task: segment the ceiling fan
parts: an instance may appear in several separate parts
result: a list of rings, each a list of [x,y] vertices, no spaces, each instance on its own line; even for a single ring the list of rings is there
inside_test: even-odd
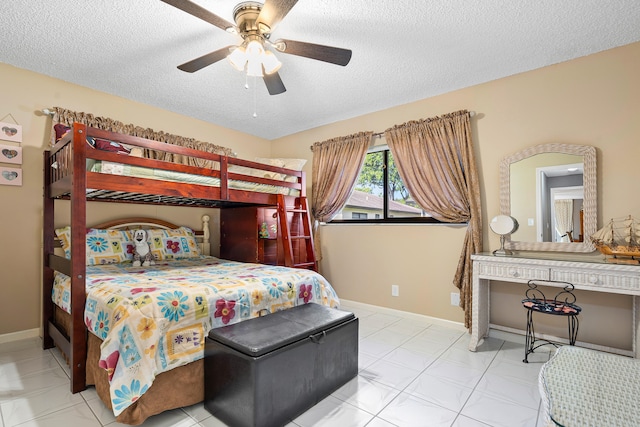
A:
[[[300,56],[343,66],[348,65],[352,54],[351,50],[286,39],[279,39],[274,42],[269,41],[271,34],[276,25],[284,18],[297,2],[297,0],[265,0],[264,4],[255,2],[242,2],[235,7],[233,13],[235,24],[229,22],[189,0],[162,0],[162,1],[228,32],[240,35],[243,41],[239,46],[232,45],[224,47],[178,66],[180,70],[192,73],[226,58],[237,69],[247,71],[247,75],[263,77],[266,87],[271,95],[283,93],[286,89],[278,73],[281,64],[272,52],[264,48],[267,46],[283,53]]]

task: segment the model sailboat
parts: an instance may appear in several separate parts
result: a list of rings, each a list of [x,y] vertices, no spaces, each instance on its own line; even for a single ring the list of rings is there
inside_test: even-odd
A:
[[[630,215],[628,217],[615,219],[611,219],[610,222],[591,236],[591,240],[599,251],[608,257],[606,261],[613,262],[635,264],[640,264],[640,222]]]

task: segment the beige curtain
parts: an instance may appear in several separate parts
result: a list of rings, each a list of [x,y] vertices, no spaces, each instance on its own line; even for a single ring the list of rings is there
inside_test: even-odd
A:
[[[346,203],[352,191],[363,164],[368,149],[373,137],[373,132],[362,132],[357,134],[314,143],[311,148],[313,155],[312,178],[312,198],[311,211],[314,218],[314,234],[316,253],[316,258],[319,262],[322,258],[321,241],[318,226],[319,222],[329,221]]]
[[[233,156],[233,151],[229,148],[224,147],[206,142],[196,140],[192,138],[187,138],[147,128],[143,128],[132,124],[126,124],[109,118],[101,117],[97,117],[89,113],[79,112],[73,111],[58,107],[53,108],[54,113],[52,122],[52,126],[58,123],[71,127],[74,122],[78,122],[91,127],[167,143],[191,148],[206,152],[229,156]],[[155,151],[145,149],[145,157],[194,166],[212,168],[216,169],[220,167],[217,162],[169,153]],[[51,136],[52,140],[52,146],[55,142],[55,133],[52,128]]]
[[[562,242],[571,242],[570,236],[573,231],[573,199],[559,199],[554,201],[555,229],[556,234],[554,237],[553,241]]]
[[[421,207],[435,218],[444,222],[468,222],[467,230],[456,273],[453,282],[460,290],[460,307],[465,311],[465,327],[471,329],[472,285],[472,272],[471,255],[482,250],[482,244],[480,188],[471,135],[469,113],[466,110],[420,121],[413,121],[385,130],[385,137],[401,177],[410,194]]]

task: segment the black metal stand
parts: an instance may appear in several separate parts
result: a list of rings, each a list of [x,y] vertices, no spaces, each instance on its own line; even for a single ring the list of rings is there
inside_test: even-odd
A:
[[[538,348],[545,345],[551,345],[558,347],[556,343],[543,339],[536,339],[535,334],[533,318],[533,313],[538,312],[544,314],[567,317],[568,325],[569,345],[575,345],[579,326],[578,316],[582,309],[575,304],[576,299],[573,293],[574,287],[572,284],[565,282],[534,280],[530,280],[527,284],[529,288],[526,292],[526,298],[522,300],[522,304],[527,310],[527,321],[525,343],[525,356],[523,362],[528,364],[528,355],[532,353]],[[538,284],[559,283],[565,284],[562,291],[557,294],[553,299],[547,299],[542,291],[537,288]]]

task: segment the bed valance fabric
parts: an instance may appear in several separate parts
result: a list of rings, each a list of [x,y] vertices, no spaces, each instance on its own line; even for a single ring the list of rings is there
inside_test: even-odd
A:
[[[453,283],[460,291],[460,307],[465,311],[465,326],[471,329],[472,287],[472,270],[471,255],[482,251],[482,228],[480,188],[470,128],[470,116],[469,111],[463,110],[441,116],[417,121],[412,121],[385,130],[385,138],[395,160],[400,175],[409,192],[420,207],[440,221],[451,223],[468,222],[467,230]]]
[[[52,123],[51,144],[55,144],[55,133],[52,127],[58,123],[71,127],[75,121],[91,127],[153,140],[227,156],[233,156],[232,149],[214,144],[163,132],[130,124],[125,124],[119,121],[104,117],[95,116],[89,113],[72,111],[59,107],[52,107],[54,113]],[[215,168],[214,162],[170,153],[166,153],[149,150],[145,150],[145,157],[155,159],[194,166]]]

